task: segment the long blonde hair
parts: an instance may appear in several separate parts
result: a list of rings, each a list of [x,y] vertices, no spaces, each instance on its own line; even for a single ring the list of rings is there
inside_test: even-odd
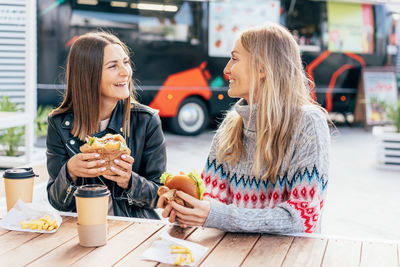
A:
[[[253,174],[264,180],[268,179],[275,183],[286,152],[297,127],[301,114],[301,106],[306,105],[315,105],[327,115],[326,111],[315,103],[311,98],[308,85],[309,81],[304,72],[299,47],[290,32],[284,27],[274,23],[270,23],[260,27],[249,29],[241,33],[239,39],[243,47],[249,54],[250,83],[249,88],[249,100],[250,110],[253,110],[252,106],[256,104],[256,147]],[[224,160],[233,165],[238,163],[244,150],[243,141],[243,119],[235,112],[229,112],[217,132],[221,136],[217,152],[217,157],[220,161]],[[266,173],[260,172],[267,166]]]

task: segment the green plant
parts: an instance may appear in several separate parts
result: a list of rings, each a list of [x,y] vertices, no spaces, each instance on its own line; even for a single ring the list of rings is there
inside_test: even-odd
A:
[[[47,118],[49,114],[52,110],[53,108],[50,106],[39,106],[37,112],[36,116],[34,120],[35,124],[35,136],[38,137],[46,136],[47,134],[48,123]]]
[[[393,121],[397,131],[398,132],[400,133],[400,98],[397,102],[397,106],[392,106],[386,105],[385,110],[386,113],[389,120]]]
[[[13,127],[0,131],[0,144],[3,145],[4,150],[7,156],[16,156],[17,152],[17,148],[22,144],[25,131],[24,127]],[[9,100],[8,96],[3,96],[0,100],[0,111],[7,112],[16,112],[20,110],[17,105]]]

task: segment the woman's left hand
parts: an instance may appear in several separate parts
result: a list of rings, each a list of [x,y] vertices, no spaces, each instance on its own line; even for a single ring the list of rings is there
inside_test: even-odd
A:
[[[180,225],[184,228],[188,226],[203,226],[203,225],[207,218],[211,207],[210,200],[206,198],[202,200],[197,199],[181,191],[177,191],[177,196],[181,198],[186,202],[193,206],[192,208],[185,207],[176,203],[173,200],[170,204],[172,208],[176,214],[170,214],[176,218],[169,218],[178,221]]]
[[[123,154],[120,159],[116,159],[115,158],[114,163],[119,166],[119,168],[111,167],[111,170],[116,174],[114,175],[104,175],[102,176],[117,183],[118,186],[124,189],[128,189],[130,178],[131,180],[132,165],[134,161],[134,158],[129,155],[125,154]]]

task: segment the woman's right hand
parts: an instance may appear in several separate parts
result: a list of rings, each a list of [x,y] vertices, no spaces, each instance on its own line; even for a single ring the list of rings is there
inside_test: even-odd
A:
[[[67,169],[70,175],[75,183],[78,177],[97,177],[107,169],[103,166],[106,160],[98,159],[100,155],[96,153],[79,153],[70,158],[67,164]]]
[[[163,209],[162,214],[161,214],[163,218],[168,218],[169,222],[171,223],[175,222],[176,213],[175,210],[173,210],[171,205],[169,203],[168,205],[167,199],[165,195],[161,195],[157,203],[157,207]]]

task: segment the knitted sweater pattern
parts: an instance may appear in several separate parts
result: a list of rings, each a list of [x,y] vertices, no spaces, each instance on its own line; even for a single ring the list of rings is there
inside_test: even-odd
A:
[[[206,191],[204,195],[211,198],[211,209],[204,226],[213,227],[228,231],[261,232],[273,233],[314,232],[318,227],[326,193],[328,178],[329,152],[330,138],[328,126],[322,112],[313,106],[302,106],[302,112],[298,127],[286,153],[275,184],[271,182],[252,175],[252,170],[256,145],[255,116],[256,106],[252,113],[244,100],[240,100],[235,106],[236,112],[242,117],[244,125],[243,134],[243,142],[245,150],[238,164],[232,166],[226,162],[219,162],[216,157],[219,137],[217,133],[214,137],[202,176],[206,185]],[[263,166],[262,173],[267,170],[267,166]]]

